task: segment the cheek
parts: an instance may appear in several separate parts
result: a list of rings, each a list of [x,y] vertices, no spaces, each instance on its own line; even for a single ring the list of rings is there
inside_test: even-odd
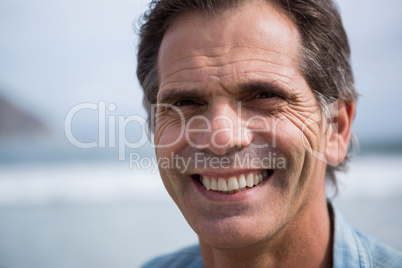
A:
[[[266,139],[269,139],[273,141],[273,145],[280,153],[284,155],[287,162],[287,167],[294,171],[294,169],[299,170],[303,164],[309,157],[309,152],[312,147],[314,150],[319,151],[323,146],[320,140],[322,128],[320,127],[319,116],[303,113],[282,113],[277,119],[271,132],[270,137],[266,136]]]
[[[289,137],[291,144],[295,145],[302,146],[304,150],[311,149],[316,150],[320,150],[321,146],[321,138],[323,135],[322,131],[323,131],[322,125],[324,124],[323,119],[324,119],[323,115],[321,111],[317,106],[313,109],[308,109],[306,108],[298,110],[289,110],[288,112],[284,113],[280,123],[279,124],[284,131]]]
[[[164,117],[162,118],[157,116],[155,127],[154,143],[156,148],[157,154],[158,156],[158,151],[162,153],[166,151],[169,152],[176,152],[178,148],[182,146],[185,141],[184,136],[185,138],[185,126],[180,119],[174,118]]]
[[[299,173],[300,169],[303,164],[305,157],[305,151],[302,140],[302,133],[299,128],[289,122],[290,121],[283,120],[279,122],[278,121],[276,127],[274,137],[273,137],[275,148],[284,158],[286,161],[286,165],[285,170],[288,174]]]
[[[165,119],[156,121],[154,140],[155,151],[159,167],[160,176],[167,191],[174,201],[178,202],[180,198],[178,198],[183,190],[184,185],[177,183],[177,177],[182,175],[175,165],[174,157],[186,146],[185,137],[183,133],[183,129],[180,123],[175,120],[169,119]]]
[[[322,178],[320,170],[317,174],[317,165],[321,165],[320,158],[322,148],[325,148],[325,138],[322,125],[320,112],[316,113],[311,113],[307,115],[302,113],[294,114],[287,114],[286,117],[279,121],[277,125],[277,132],[276,139],[278,150],[284,154],[287,161],[287,174],[293,174],[292,177],[299,178],[293,182],[298,183],[298,188],[303,187],[307,184],[314,182],[313,178]]]

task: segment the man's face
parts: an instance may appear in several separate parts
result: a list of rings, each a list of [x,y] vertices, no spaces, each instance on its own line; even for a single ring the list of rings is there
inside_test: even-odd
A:
[[[160,82],[158,96],[158,104],[163,104],[157,109],[155,134],[156,156],[161,159],[170,159],[173,163],[168,167],[161,160],[160,171],[165,187],[201,241],[218,248],[244,247],[269,239],[282,232],[291,220],[310,212],[315,200],[325,198],[324,184],[325,164],[310,155],[306,150],[306,146],[322,152],[326,147],[325,128],[319,123],[321,114],[317,102],[305,80],[298,69],[300,38],[297,28],[286,15],[266,3],[252,3],[215,17],[197,14],[188,14],[180,17],[169,28],[161,45],[158,61]],[[183,163],[190,159],[188,168]],[[257,162],[264,158],[266,162]]]

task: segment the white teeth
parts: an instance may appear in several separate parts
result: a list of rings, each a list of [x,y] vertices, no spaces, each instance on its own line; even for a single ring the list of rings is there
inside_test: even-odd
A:
[[[259,183],[259,178],[257,174],[255,177],[254,175],[254,185],[258,185]]]
[[[252,173],[250,173],[247,177],[247,181],[246,179],[247,185],[249,187],[253,187],[254,185],[254,177]]]
[[[204,178],[203,181],[203,183],[205,187],[207,190],[211,190],[211,182],[208,178]]]
[[[263,178],[262,174],[259,174],[258,177],[258,182],[261,183]]]
[[[228,187],[226,182],[223,178],[219,178],[218,181],[218,191],[228,191]]]
[[[236,178],[236,177],[233,176],[229,178],[227,186],[229,192],[230,191],[231,191],[239,189],[239,184]]]
[[[238,184],[240,189],[245,188],[247,185],[246,180],[244,175],[242,175],[244,174],[240,175]]]
[[[218,191],[231,194],[231,193],[235,193],[243,190],[247,190],[247,189],[257,185],[263,181],[268,175],[268,171],[264,171],[259,174],[253,175],[253,173],[249,173],[246,177],[243,173],[239,177],[231,176],[227,181],[223,178],[216,179],[212,177],[207,176],[203,176],[201,180],[202,185],[208,190]]]
[[[217,191],[218,190],[217,181],[213,178],[211,178],[211,189],[215,191]]]

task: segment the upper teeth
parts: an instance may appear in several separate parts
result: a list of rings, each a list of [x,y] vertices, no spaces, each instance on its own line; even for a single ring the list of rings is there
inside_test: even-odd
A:
[[[242,174],[238,176],[231,176],[227,181],[223,178],[217,178],[205,176],[202,176],[201,181],[204,187],[208,190],[221,191],[219,192],[231,193],[240,191],[246,189],[246,187],[252,187],[257,185],[263,181],[267,177],[268,173],[266,170],[261,173],[257,174],[249,173],[248,175]]]

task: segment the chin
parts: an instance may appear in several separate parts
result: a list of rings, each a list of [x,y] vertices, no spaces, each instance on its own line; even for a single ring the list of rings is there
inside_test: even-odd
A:
[[[197,234],[201,242],[206,244],[210,247],[218,249],[235,249],[251,247],[255,246],[263,242],[271,239],[282,230],[288,221],[284,213],[274,213],[279,211],[272,210],[271,214],[265,211],[256,212],[257,214],[242,215],[212,220],[199,219],[195,224],[189,223]]]

